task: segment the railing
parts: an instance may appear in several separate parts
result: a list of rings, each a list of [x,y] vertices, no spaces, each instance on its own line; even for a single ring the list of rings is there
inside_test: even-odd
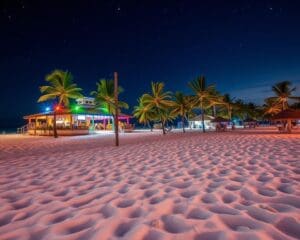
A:
[[[25,125],[19,128],[17,128],[17,134],[26,134],[28,130],[28,125]]]

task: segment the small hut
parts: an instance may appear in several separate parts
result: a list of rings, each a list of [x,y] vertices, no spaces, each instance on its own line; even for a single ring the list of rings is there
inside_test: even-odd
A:
[[[243,124],[244,128],[255,128],[257,124],[257,121],[255,119],[251,118],[247,117],[249,118],[245,118],[247,119],[243,120]]]
[[[217,123],[226,123],[230,122],[229,119],[224,119],[226,118],[220,117],[219,116],[215,118],[210,122]]]
[[[282,132],[292,133],[292,121],[300,120],[300,112],[299,110],[287,109],[288,110],[284,110],[277,114],[272,117],[272,120],[275,121],[280,121],[282,124],[283,125],[279,127],[279,131]]]
[[[188,123],[189,121],[189,127],[192,128],[202,128],[202,115],[200,115],[202,114],[198,115],[190,119],[189,119]],[[205,129],[210,129],[212,128],[212,124],[211,122],[214,118],[212,116],[208,115],[204,115],[204,123]]]
[[[216,123],[215,126],[216,131],[226,131],[227,127],[227,124],[231,121],[228,119],[226,119],[222,117],[219,116],[215,118],[210,122],[215,123]]]

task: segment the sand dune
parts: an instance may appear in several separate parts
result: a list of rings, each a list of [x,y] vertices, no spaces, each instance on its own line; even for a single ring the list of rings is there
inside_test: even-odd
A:
[[[121,145],[118,149],[112,146],[113,135],[103,136],[69,137],[56,139],[39,137],[24,137],[12,136],[0,137],[0,239],[94,239],[142,239],[146,240],[177,239],[215,240],[300,239],[300,135],[273,134],[252,132],[220,133],[193,133],[181,134],[173,133],[163,137],[159,132],[143,134],[137,133],[121,135]]]

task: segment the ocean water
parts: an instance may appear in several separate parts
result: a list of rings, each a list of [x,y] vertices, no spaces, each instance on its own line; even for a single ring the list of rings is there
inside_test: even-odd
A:
[[[0,128],[0,135],[3,134],[15,134],[17,132],[17,128]]]

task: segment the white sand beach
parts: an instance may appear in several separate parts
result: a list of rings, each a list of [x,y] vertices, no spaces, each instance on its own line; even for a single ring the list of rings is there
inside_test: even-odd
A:
[[[271,131],[259,130],[241,131],[236,132],[210,133],[191,132],[186,134],[178,133],[170,133],[166,137],[157,132],[121,134],[121,146],[117,148],[113,146],[113,135],[100,135],[60,138],[19,136],[15,135],[0,136],[0,240],[19,239],[25,240],[52,239],[102,240],[106,239],[155,240],[170,239],[221,240],[267,240],[300,239],[300,134],[276,134]]]

